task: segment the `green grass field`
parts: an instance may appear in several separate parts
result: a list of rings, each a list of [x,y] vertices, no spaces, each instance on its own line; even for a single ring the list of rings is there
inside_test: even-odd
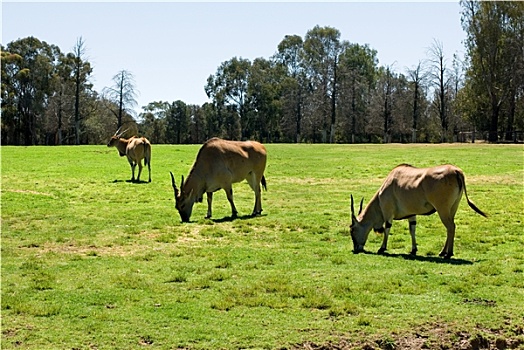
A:
[[[524,239],[523,220],[524,148],[520,145],[292,145],[268,144],[267,191],[262,193],[263,216],[249,219],[255,199],[247,183],[235,184],[235,202],[241,218],[229,221],[230,209],[223,191],[214,195],[213,220],[204,219],[207,204],[195,204],[191,223],[182,224],[175,208],[169,173],[187,176],[199,146],[152,145],[152,183],[126,183],[132,174],[126,160],[105,146],[55,147],[2,147],[2,207],[1,260],[2,349],[302,349],[356,348],[369,349],[524,348]],[[464,169],[469,198],[490,216],[488,220],[470,210],[463,197],[456,219],[455,257],[448,261],[437,257],[445,241],[445,229],[437,215],[418,218],[417,232],[419,254],[415,259],[408,256],[411,246],[407,221],[396,221],[392,228],[387,255],[376,255],[382,236],[370,232],[365,254],[353,254],[350,235],[350,193],[367,203],[390,170],[400,162],[425,167],[449,162]]]

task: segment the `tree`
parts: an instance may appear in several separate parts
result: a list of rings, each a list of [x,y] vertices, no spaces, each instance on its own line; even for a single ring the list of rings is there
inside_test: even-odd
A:
[[[105,101],[95,91],[89,96],[84,96],[82,104],[83,108],[86,117],[83,121],[83,131],[81,139],[80,138],[81,143],[94,144],[106,144],[115,131],[115,125],[112,112],[108,108],[104,108],[111,102]],[[74,138],[74,131],[71,129],[71,138]],[[134,129],[134,125],[128,125],[125,126]]]
[[[456,53],[453,57],[452,65],[449,76],[449,87],[448,92],[449,110],[448,114],[449,126],[453,131],[453,141],[457,141],[460,131],[468,130],[472,129],[471,125],[464,116],[464,114],[461,108],[459,96],[460,91],[464,88],[464,63]]]
[[[151,102],[146,106],[142,107],[144,112],[140,114],[139,119],[141,122],[139,126],[139,133],[148,137],[151,143],[166,143],[166,139],[167,115],[171,106],[168,102],[159,101],[157,102]]]
[[[279,131],[278,123],[280,115],[280,98],[282,85],[279,83],[285,78],[285,71],[283,67],[269,60],[258,58],[254,60],[250,70],[250,75],[248,87],[248,95],[251,108],[248,117],[253,128],[252,136],[256,139],[260,140],[271,141],[278,137]]]
[[[204,108],[203,108],[198,105],[188,105],[189,119],[188,142],[195,144],[201,143],[205,142],[208,138],[206,132],[206,121]]]
[[[444,142],[447,140],[449,123],[448,116],[448,101],[447,97],[449,85],[449,77],[448,77],[446,61],[444,54],[443,45],[440,41],[435,40],[429,50],[429,58],[430,70],[429,72],[430,78],[435,89],[435,94],[434,105],[438,113],[441,124],[441,141]]]
[[[222,120],[220,119],[220,115],[217,111],[216,104],[214,103],[205,103],[201,106],[201,110],[203,119],[204,131],[204,135],[205,139],[213,137],[223,137],[224,135],[222,125]]]
[[[92,88],[88,82],[88,79],[92,71],[90,63],[85,60],[85,51],[86,53],[85,43],[81,37],[79,37],[73,49],[72,57],[73,65],[73,71],[75,91],[74,108],[75,132],[75,144],[80,145],[81,121],[80,109],[81,99],[81,95],[85,88]]]
[[[92,104],[88,102],[93,96],[92,86],[89,82],[89,77],[92,71],[91,65],[85,58],[85,47],[82,38],[79,38],[72,52],[65,55],[61,55],[56,65],[56,72],[54,76],[54,93],[50,100],[50,105],[48,109],[46,134],[56,137],[54,141],[48,140],[45,143],[62,144],[68,141],[67,128],[73,133],[73,143],[77,145],[86,141],[81,139],[83,124],[92,110]],[[69,118],[73,118],[70,125]]]
[[[383,119],[384,123],[383,130],[383,142],[387,143],[391,142],[391,137],[393,118],[393,93],[394,89],[393,74],[391,69],[388,65],[383,71],[382,77],[381,92],[383,95]]]
[[[21,67],[23,58],[20,55],[9,52],[2,46],[0,46],[1,50],[1,109],[2,113],[1,122],[1,140],[2,144],[16,144],[15,141],[18,135],[19,121],[17,110],[18,112],[18,94],[15,87],[17,81],[16,77]]]
[[[68,113],[69,101],[68,97],[70,89],[71,67],[67,62],[67,55],[61,55],[59,64],[56,71],[54,79],[55,83],[55,94],[50,98],[50,102],[47,111],[47,121],[46,134],[50,135],[55,134],[55,140],[47,140],[46,144],[55,144],[62,145],[64,141],[64,126],[65,128]]]
[[[329,142],[333,144],[335,134],[338,79],[337,72],[339,61],[339,56],[341,51],[340,32],[336,28],[316,26],[307,32],[304,42],[304,50],[303,50],[306,73],[312,84],[313,89],[317,92],[319,100],[320,114],[323,120],[322,125],[324,132],[329,132]]]
[[[2,141],[17,145],[21,144],[30,145],[38,144],[41,134],[40,119],[44,114],[50,97],[53,93],[53,77],[56,63],[61,53],[58,47],[32,37],[28,37],[7,44],[6,50],[2,47]]]
[[[304,98],[304,93],[306,89],[306,80],[303,59],[303,41],[301,37],[297,35],[286,35],[283,40],[279,43],[277,52],[273,58],[277,63],[283,66],[286,71],[286,76],[283,77],[280,83],[281,88],[282,100],[281,110],[282,112],[282,127],[291,135],[290,138],[296,143],[301,142],[301,128]]]
[[[120,70],[112,79],[114,86],[104,88],[103,93],[105,99],[112,103],[105,105],[117,119],[117,128],[120,128],[123,124],[123,120],[126,114],[131,117],[134,113],[133,109],[137,104],[136,98],[137,94],[135,84],[134,77],[132,73],[126,70]]]
[[[167,113],[166,120],[166,140],[168,143],[177,144],[185,143],[188,136],[188,110],[187,105],[182,101],[178,100],[172,103]]]
[[[376,56],[378,53],[367,45],[351,44],[347,43],[344,47],[340,56],[340,66],[339,70],[340,82],[340,105],[341,114],[347,116],[345,123],[347,127],[342,129],[347,131],[350,136],[350,139],[342,138],[343,142],[348,142],[355,143],[356,139],[357,130],[363,132],[368,107],[372,90],[376,82],[378,60]]]
[[[488,124],[489,132],[488,138],[490,142],[498,142],[498,130],[512,130],[514,122],[516,100],[521,99],[524,81],[523,76],[524,6],[523,2],[489,2],[461,1],[462,11],[462,25],[467,34],[466,45],[468,62],[469,66],[466,72],[466,88],[470,95],[462,100],[469,104],[470,109],[477,109],[476,113],[487,119],[487,123],[481,120],[476,120],[477,124]],[[489,100],[488,113],[478,109],[477,105],[483,105],[485,100]],[[501,124],[501,113],[506,115],[507,125]],[[504,104],[508,105],[504,111]]]
[[[423,70],[421,61],[420,60],[416,67],[408,70],[408,75],[412,89],[413,94],[412,113],[412,141],[413,143],[417,142],[417,134],[418,124],[420,120],[421,110],[421,101],[424,97],[423,92],[423,87],[426,81],[426,75]]]
[[[248,138],[252,133],[253,126],[248,123],[247,114],[249,108],[247,99],[249,74],[251,62],[246,59],[234,57],[231,60],[223,62],[219,67],[214,75],[209,76],[205,88],[206,94],[213,100],[219,114],[222,115],[225,113],[226,119],[234,118],[235,113],[240,125],[242,138]],[[231,126],[231,123],[227,123],[226,126]],[[237,121],[232,124],[236,125]]]

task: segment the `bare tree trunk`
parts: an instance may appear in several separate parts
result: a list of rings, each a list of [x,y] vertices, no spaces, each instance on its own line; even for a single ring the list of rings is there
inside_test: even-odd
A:
[[[80,144],[80,123],[81,119],[80,114],[80,93],[83,83],[82,78],[83,58],[85,51],[84,42],[81,36],[77,41],[76,45],[74,49],[75,59],[74,67],[75,81],[75,95],[74,114],[75,136],[75,144],[78,145]]]
[[[296,108],[297,108],[296,113],[296,127],[295,142],[300,144],[301,140],[301,130],[302,110],[302,89],[299,85],[298,90],[298,92]]]
[[[352,78],[352,90],[351,95],[352,93],[351,100],[351,125],[352,123],[351,130],[351,143],[355,144],[356,124],[356,99],[355,95],[356,93],[356,89],[355,84],[356,86],[356,80],[354,76]]]
[[[336,116],[336,109],[337,87],[337,60],[336,57],[333,66],[334,71],[333,84],[333,89],[331,99],[331,123],[330,138],[329,142],[334,143],[335,134]]]
[[[495,96],[492,95],[492,110],[490,123],[490,127],[488,139],[489,142],[498,142],[498,122],[499,118],[500,104]]]

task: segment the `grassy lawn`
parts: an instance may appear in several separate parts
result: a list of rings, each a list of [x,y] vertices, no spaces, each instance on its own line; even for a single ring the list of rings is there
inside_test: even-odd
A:
[[[262,193],[263,216],[249,219],[255,198],[247,183],[235,184],[235,202],[241,218],[229,221],[230,207],[222,190],[214,196],[213,220],[204,219],[207,203],[195,204],[191,223],[182,224],[175,209],[169,171],[175,173],[177,181],[188,173],[200,146],[152,145],[152,183],[128,183],[131,173],[128,162],[107,146],[53,147],[2,147],[1,305],[2,349],[211,349],[259,349],[341,347],[371,349],[427,348],[524,347],[524,239],[523,220],[524,148],[520,145],[268,145],[267,192]],[[456,219],[455,257],[448,261],[437,257],[445,241],[445,229],[437,215],[417,218],[418,257],[408,256],[411,246],[407,221],[394,222],[386,256],[376,254],[383,237],[372,232],[366,246],[367,254],[352,254],[349,194],[367,203],[390,170],[401,162],[423,167],[449,162],[464,169],[469,198],[490,217],[486,219],[470,210],[463,197]]]

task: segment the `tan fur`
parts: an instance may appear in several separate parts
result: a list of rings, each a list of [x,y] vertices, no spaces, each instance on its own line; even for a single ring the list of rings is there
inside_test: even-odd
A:
[[[148,165],[149,182],[151,182],[151,143],[144,137],[136,137],[134,136],[128,139],[122,138],[115,134],[110,140],[107,146],[110,147],[116,147],[120,156],[127,156],[127,159],[131,167],[132,173],[131,181],[135,182],[135,169],[137,164],[139,168],[136,181],[139,182],[142,169],[142,159],[144,159],[144,165]]]
[[[398,166],[392,170],[364,210],[355,218],[352,201],[352,218],[351,233],[354,245],[355,251],[362,251],[370,230],[384,231],[383,243],[378,253],[386,251],[389,231],[393,220],[407,219],[410,223],[410,232],[412,239],[412,254],[416,254],[417,249],[415,235],[416,215],[429,215],[436,211],[447,230],[447,240],[440,255],[448,258],[453,255],[453,247],[455,232],[454,218],[459,205],[462,194],[464,192],[469,206],[482,216],[487,216],[471,202],[467,196],[464,172],[459,168],[452,165],[442,165],[430,168],[418,168],[403,164]],[[382,227],[386,223],[385,229]]]
[[[203,193],[207,194],[208,209],[207,214],[208,218],[212,216],[212,193],[223,188],[231,206],[233,218],[238,214],[233,199],[232,184],[246,180],[255,193],[255,203],[253,215],[257,215],[262,212],[260,183],[265,186],[264,174],[266,163],[266,148],[261,144],[254,141],[230,141],[217,138],[212,138],[203,144],[199,151],[194,164],[186,180],[182,176],[181,191],[177,188],[172,174],[172,184],[175,193],[176,207],[185,223],[189,220],[194,202],[202,202]]]

